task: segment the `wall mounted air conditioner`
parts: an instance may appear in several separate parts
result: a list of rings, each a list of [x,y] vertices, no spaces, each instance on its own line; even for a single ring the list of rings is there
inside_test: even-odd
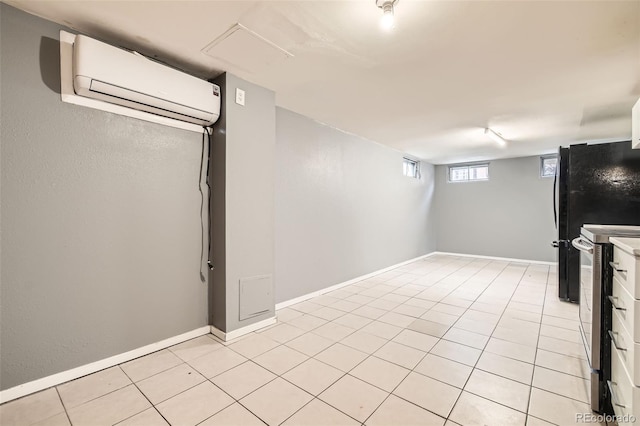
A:
[[[76,94],[182,121],[208,127],[217,121],[220,113],[220,88],[216,85],[161,64],[136,53],[123,50],[82,35],[76,35],[73,45],[73,87]]]

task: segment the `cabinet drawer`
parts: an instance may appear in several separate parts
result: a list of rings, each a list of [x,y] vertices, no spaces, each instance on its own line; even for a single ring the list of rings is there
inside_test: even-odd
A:
[[[623,360],[620,354],[623,353],[619,351],[613,346],[611,352],[611,380],[609,384],[611,394],[611,401],[616,415],[619,416],[618,423],[620,425],[633,423],[626,423],[622,420],[632,420],[633,416],[638,417],[636,413],[640,410],[640,388],[633,385],[625,368]]]
[[[640,299],[640,283],[635,279],[640,275],[638,271],[640,268],[640,259],[630,254],[623,251],[614,245],[613,261],[614,275],[618,280],[634,299]]]
[[[618,277],[614,276],[613,281],[612,298],[611,296],[614,311],[618,313],[624,327],[629,333],[633,342],[640,343],[640,300],[634,299],[620,282]]]
[[[614,310],[613,315],[612,329],[609,336],[612,338],[612,347],[617,350],[620,358],[623,362],[628,373],[632,383],[636,386],[640,385],[640,360],[638,354],[640,354],[640,344],[634,343],[630,336],[629,332],[624,327],[619,312]]]

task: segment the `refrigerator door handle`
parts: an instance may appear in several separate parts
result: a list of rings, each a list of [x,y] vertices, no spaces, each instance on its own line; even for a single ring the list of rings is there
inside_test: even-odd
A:
[[[593,246],[585,242],[582,238],[578,237],[578,238],[573,239],[571,243],[575,248],[583,252],[585,252],[589,254],[593,254]]]
[[[559,171],[558,169],[558,165],[560,164],[557,164],[556,169],[556,174],[554,175],[553,190],[553,200],[554,218],[555,228],[558,229],[558,216],[557,211],[556,194],[557,180]]]
[[[556,240],[551,242],[551,246],[555,248],[564,247],[565,247],[568,245],[569,241],[567,240]]]

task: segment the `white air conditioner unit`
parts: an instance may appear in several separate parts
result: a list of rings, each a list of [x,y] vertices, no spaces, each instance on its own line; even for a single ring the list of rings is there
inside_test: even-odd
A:
[[[123,50],[82,35],[77,35],[74,42],[73,53],[73,86],[76,94],[179,120],[204,126],[212,125],[218,119],[220,112],[220,88],[216,85],[161,64],[136,53]]]

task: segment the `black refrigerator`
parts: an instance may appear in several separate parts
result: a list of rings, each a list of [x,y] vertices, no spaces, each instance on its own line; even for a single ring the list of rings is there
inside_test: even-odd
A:
[[[580,252],[571,245],[571,241],[580,235],[580,228],[585,224],[640,225],[640,149],[632,149],[630,141],[601,144],[580,144],[559,148],[554,187],[554,209],[558,238],[553,244],[558,250],[558,285],[560,299],[573,302],[579,302],[580,264]]]

